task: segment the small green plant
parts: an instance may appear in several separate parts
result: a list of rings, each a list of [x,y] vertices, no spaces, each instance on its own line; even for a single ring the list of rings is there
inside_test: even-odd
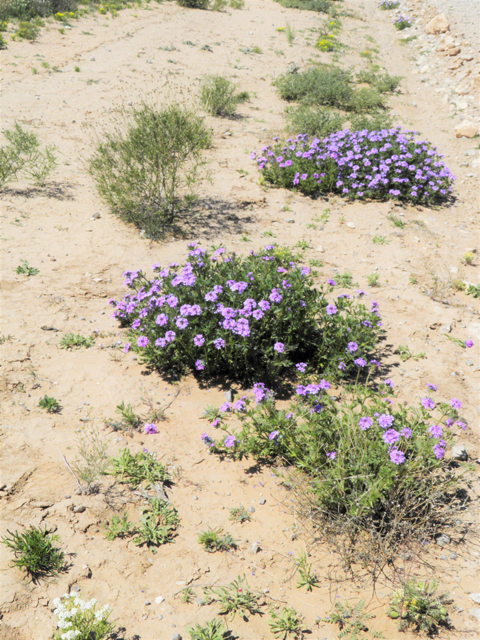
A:
[[[7,31],[8,27],[8,22],[6,21],[0,20],[0,33],[5,32]]]
[[[136,414],[131,404],[126,404],[123,400],[116,408],[116,413],[121,416],[121,421],[106,420],[107,424],[116,431],[121,430],[138,430],[143,423],[142,417]]]
[[[312,267],[321,267],[323,266],[323,262],[317,259],[310,259],[309,261],[309,265]]]
[[[93,427],[82,432],[79,438],[78,449],[79,458],[75,460],[72,466],[75,473],[82,485],[83,492],[88,495],[98,491],[101,476],[106,474],[110,461],[107,452],[107,444],[100,438],[98,429]]]
[[[10,179],[14,179],[23,172],[30,176],[36,185],[43,186],[46,180],[57,164],[56,157],[54,153],[56,147],[48,146],[41,150],[40,143],[36,135],[23,129],[19,123],[15,122],[13,129],[4,131],[4,135],[9,144],[0,147],[0,191]]]
[[[418,278],[415,276],[410,276],[409,279],[409,283],[413,285],[419,284],[418,283]]]
[[[202,119],[193,111],[177,103],[165,104],[159,106],[143,103],[139,106],[122,111],[115,129],[107,133],[97,145],[94,153],[89,162],[89,171],[102,198],[113,213],[145,230],[146,237],[157,238],[163,233],[165,225],[171,225],[181,208],[190,204],[187,198],[181,196],[181,191],[192,195],[192,190],[199,178],[204,162],[201,155],[202,151],[210,146],[211,136]]]
[[[357,285],[358,284],[353,282],[353,277],[352,273],[348,272],[346,272],[342,274],[339,274],[335,276],[337,285],[344,288],[351,288],[355,286],[359,286]]]
[[[374,236],[372,240],[375,245],[381,245],[388,244],[392,241],[386,236],[378,235],[378,234]]]
[[[393,214],[389,214],[387,217],[394,226],[402,229],[406,227],[406,223],[398,217]]]
[[[304,251],[304,250],[311,249],[310,244],[309,246],[308,241],[304,240],[301,240],[296,243],[295,247],[300,249]]]
[[[198,539],[199,543],[203,546],[206,551],[212,553],[218,551],[227,551],[231,549],[235,549],[237,545],[235,541],[230,534],[226,533],[225,534],[221,528],[209,529],[200,533]]]
[[[80,72],[81,70],[80,66],[76,65],[74,68],[75,73],[76,72]]]
[[[394,21],[394,25],[396,29],[400,31],[411,27],[412,23],[410,19],[405,17],[401,15],[399,15]]]
[[[193,601],[195,597],[195,593],[193,589],[191,587],[187,587],[181,592],[181,596],[180,597],[183,603],[186,604],[191,604]]]
[[[422,631],[431,636],[436,635],[441,627],[450,627],[451,623],[449,618],[448,607],[453,601],[447,593],[437,594],[438,583],[435,579],[432,583],[418,581],[414,579],[395,591],[393,595],[387,615],[393,619],[397,619],[399,623],[399,631],[405,631],[412,626],[414,632]]]
[[[65,561],[64,554],[56,545],[60,540],[59,536],[46,529],[41,529],[31,525],[29,528],[22,532],[17,531],[13,533],[7,530],[8,535],[2,539],[2,543],[6,545],[14,554],[13,565],[26,572],[31,578],[35,582],[42,578],[55,575],[65,569]]]
[[[407,361],[407,360],[412,359],[416,361],[422,358],[426,357],[425,351],[417,354],[414,354],[410,349],[408,345],[399,345],[394,353],[398,354],[403,363]]]
[[[21,22],[15,31],[14,34],[15,39],[24,40],[28,40],[33,42],[37,39],[40,32],[39,27],[35,23],[31,22]]]
[[[400,6],[400,2],[397,0],[382,0],[378,5],[380,9],[385,10],[392,10],[397,8]]]
[[[271,237],[276,238],[277,236],[273,231],[269,230],[268,230],[261,234],[265,237]]]
[[[135,536],[132,541],[138,546],[146,545],[149,547],[156,547],[166,543],[171,542],[179,522],[177,511],[168,501],[157,498],[149,500],[149,505],[145,508],[144,513],[140,518],[140,526],[134,528]]]
[[[250,591],[244,575],[239,577],[228,585],[224,587],[215,588],[209,587],[205,588],[204,592],[210,602],[218,601],[220,607],[219,614],[229,616],[232,621],[238,613],[247,621],[247,614],[254,615],[260,612],[259,603],[260,597]]]
[[[474,254],[471,252],[467,253],[461,258],[462,265],[463,264],[467,266],[472,266],[474,262]]]
[[[197,624],[193,627],[188,627],[186,629],[190,636],[191,640],[223,640],[227,631],[227,630],[221,621],[214,619],[214,620],[207,622],[203,625]]]
[[[229,5],[232,9],[240,10],[244,8],[245,6],[245,0],[230,0]]]
[[[292,25],[288,22],[287,21],[284,31],[287,41],[290,46],[292,46],[296,38],[296,31],[293,25]]]
[[[80,334],[68,333],[67,332],[60,342],[60,348],[65,349],[74,349],[83,347],[90,348],[94,343],[94,338],[95,337],[91,336],[87,338]]]
[[[2,34],[0,32],[0,50],[8,49],[7,48],[7,42]]]
[[[271,612],[271,617],[269,624],[271,631],[275,637],[281,640],[285,640],[290,637],[300,640],[304,637],[303,630],[303,617],[295,609],[284,607],[280,613],[276,613],[273,609]]]
[[[201,416],[202,419],[205,419],[209,421],[213,421],[219,418],[221,418],[222,414],[221,410],[215,405],[207,405],[204,410]]]
[[[46,61],[42,61],[42,67],[47,69],[50,68],[50,64]]]
[[[212,115],[217,116],[233,116],[237,109],[238,99],[236,93],[237,89],[236,85],[224,76],[218,75],[207,75],[202,80],[200,86],[200,101],[205,110]]]
[[[156,460],[155,455],[151,453],[147,453],[143,451],[133,455],[126,447],[117,457],[111,458],[111,469],[108,473],[116,477],[120,483],[126,483],[135,488],[136,488],[145,481],[147,488],[158,483],[163,484],[169,480],[169,475],[166,469],[162,463]]]
[[[234,507],[229,509],[230,513],[230,520],[238,522],[242,524],[251,520],[250,515],[246,509],[241,505],[238,507]]]
[[[74,640],[106,640],[114,630],[116,626],[108,620],[112,609],[107,605],[97,609],[97,603],[94,598],[87,602],[82,600],[78,595],[68,594],[60,598],[56,598],[52,601],[55,607],[54,613],[58,618],[58,627],[61,631],[56,632],[54,636],[54,640],[63,640],[76,638]]]
[[[46,393],[43,398],[41,398],[38,404],[39,407],[46,410],[49,413],[59,413],[62,409],[60,403],[53,397],[49,397]]]
[[[25,275],[29,277],[37,275],[40,271],[36,268],[29,265],[28,261],[24,260],[21,260],[21,265],[16,266],[16,273],[20,275]]]
[[[259,55],[263,53],[262,49],[257,45],[255,45],[252,49],[253,53]]]
[[[280,3],[283,7],[324,13],[331,14],[335,13],[334,0],[274,0]]]
[[[37,73],[38,75],[38,69],[36,67],[32,67],[32,74],[36,75]]]
[[[306,552],[303,552],[295,561],[298,567],[299,578],[297,582],[297,588],[301,588],[305,587],[307,591],[312,591],[313,587],[317,586],[319,581],[312,571],[312,565],[308,563],[308,558]]]
[[[480,284],[475,286],[476,285],[469,284],[466,288],[466,295],[470,295],[474,298],[480,298]]]
[[[375,272],[367,276],[367,281],[369,286],[372,287],[379,287],[380,285],[380,278],[378,273],[376,272]]]
[[[105,526],[106,538],[107,540],[112,541],[118,538],[124,538],[130,536],[134,527],[133,523],[129,522],[126,512],[121,518],[116,515],[112,516],[111,524]]]
[[[209,3],[210,5],[210,0],[177,0],[177,2],[180,6],[188,8],[199,9],[208,9]]]
[[[375,617],[374,615],[364,611],[364,602],[363,600],[354,605],[350,605],[345,601],[346,603],[336,602],[334,610],[324,621],[332,624],[338,624],[340,629],[339,638],[349,638],[349,640],[361,640],[369,635],[373,638],[385,638],[380,632],[370,631],[366,624],[371,619]]]

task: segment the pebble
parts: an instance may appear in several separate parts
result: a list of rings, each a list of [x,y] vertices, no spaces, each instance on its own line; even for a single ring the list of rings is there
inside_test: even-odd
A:
[[[85,512],[86,508],[85,506],[81,505],[73,507],[73,512],[76,513],[81,513]]]
[[[161,614],[159,614],[158,618],[159,620],[163,620],[163,615]]]
[[[259,500],[259,504],[262,505],[264,505],[266,503],[266,499],[265,497],[261,497]]]
[[[234,396],[234,391],[231,389],[227,391],[224,394],[227,401],[228,402],[233,402]]]
[[[70,590],[74,592],[77,593],[81,591],[81,588],[77,586],[73,586]]]
[[[461,444],[459,444],[452,447],[451,459],[454,460],[464,461],[468,460],[468,454],[465,445]]]
[[[193,496],[193,500],[198,500],[198,497],[197,496]]]
[[[256,542],[254,543],[252,543],[249,548],[249,554],[254,555],[255,555],[260,552],[260,547],[258,543]]]
[[[325,251],[324,247],[322,245],[318,245],[316,249],[319,253],[324,253]]]
[[[95,213],[94,213],[91,219],[94,220],[98,219],[102,216],[99,215],[101,214],[97,212]]]
[[[182,640],[182,636],[178,633],[176,633],[172,635],[172,640]]]
[[[473,366],[474,364],[474,363],[471,359],[467,359],[466,362],[467,365],[469,366]]]
[[[479,621],[480,621],[480,608],[472,608],[468,610],[469,615],[473,616],[474,617]]]
[[[165,599],[161,596],[157,596],[155,600],[156,604],[160,604],[160,603],[164,602]]]
[[[470,593],[470,598],[475,602],[478,604],[480,604],[480,593],[472,593],[471,595]]]
[[[66,494],[68,495],[65,495],[65,499],[71,499],[71,495],[70,494]]]
[[[252,506],[248,508],[247,511],[251,513],[254,513],[255,512],[255,508]],[[480,411],[480,406],[479,408],[479,413]]]
[[[355,223],[351,222],[347,222],[349,223],[346,223],[346,226],[350,228],[354,228],[356,227]]]
[[[452,552],[449,557],[450,559],[455,560],[458,558],[458,557],[456,552]]]
[[[450,543],[451,542],[451,538],[447,535],[445,534],[441,534],[436,538],[436,542],[439,546],[443,547]]]
[[[151,601],[150,600],[146,600],[144,603],[145,606],[147,606],[151,605]]]
[[[294,223],[295,221],[294,219],[290,218],[289,218],[284,221],[287,223]]]
[[[443,554],[441,554],[440,558],[445,561],[447,560],[447,556]]]

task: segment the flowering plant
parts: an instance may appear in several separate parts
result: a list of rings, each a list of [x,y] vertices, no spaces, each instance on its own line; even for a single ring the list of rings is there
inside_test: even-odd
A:
[[[108,620],[111,610],[110,606],[106,605],[101,608],[97,609],[97,602],[94,598],[87,602],[76,595],[66,594],[61,598],[57,598],[52,601],[55,607],[54,613],[58,619],[57,627],[62,631],[57,632],[55,636],[56,640],[91,640],[93,637],[96,640],[103,640],[114,630],[115,625]]]
[[[451,440],[449,428],[458,417],[461,402],[454,398],[448,403],[437,403],[430,397],[423,398],[419,407],[397,405],[393,399],[392,381],[388,379],[381,384],[379,392],[357,384],[349,387],[338,397],[328,394],[331,384],[323,379],[314,383],[298,385],[293,399],[287,408],[277,408],[274,393],[261,384],[254,385],[255,404],[246,396],[233,404],[227,403],[221,407],[222,414],[211,423],[225,434],[217,439],[205,433],[202,438],[212,452],[237,457],[248,455],[266,461],[279,459],[308,478],[311,499],[316,508],[328,513],[356,519],[357,523],[380,517],[379,526],[388,530],[392,512],[400,504],[409,506],[408,518],[410,523],[424,516],[426,504],[444,491],[448,483],[449,472],[444,460],[445,451]],[[235,417],[236,428],[229,424],[230,417]]]
[[[412,23],[410,19],[400,15],[395,19],[394,24],[395,28],[398,30],[403,30],[412,26]]]
[[[131,341],[124,347],[127,352],[131,347],[142,355],[143,361],[164,371],[181,373],[190,370],[207,377],[222,374],[241,380],[260,376],[265,380],[294,370],[297,363],[309,363],[314,370],[323,370],[342,375],[356,367],[353,360],[370,355],[381,333],[377,302],[369,310],[350,295],[341,295],[333,300],[326,299],[334,290],[334,281],[318,289],[314,287],[309,268],[299,266],[290,250],[271,245],[244,258],[220,248],[210,252],[192,243],[186,264],[181,266],[175,263],[166,268],[154,267],[155,277],[151,282],[139,271],[126,273],[126,285],[135,290],[121,301],[111,301],[115,309],[114,316],[130,329]]]
[[[391,10],[395,9],[399,7],[400,3],[398,0],[382,0],[378,5],[380,9],[385,10]]]
[[[278,142],[273,146],[264,146],[260,154],[252,153],[251,158],[255,159],[266,180],[274,185],[298,190],[307,195],[315,196],[325,192],[337,193],[352,199],[366,198],[389,199],[401,199],[416,202],[431,202],[445,198],[451,190],[454,177],[445,165],[435,147],[424,141],[414,139],[415,132],[394,128],[377,131],[362,130],[354,132],[342,130],[332,134],[322,140],[302,134],[293,139],[288,139],[286,144]]]

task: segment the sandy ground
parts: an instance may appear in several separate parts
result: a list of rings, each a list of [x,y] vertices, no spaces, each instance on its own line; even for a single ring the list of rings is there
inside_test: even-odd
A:
[[[2,306],[1,383],[1,534],[31,524],[56,526],[73,565],[67,574],[37,586],[27,583],[18,571],[9,567],[11,558],[5,547],[0,550],[1,640],[47,640],[53,631],[52,599],[75,585],[83,597],[110,604],[126,638],[167,639],[190,623],[214,618],[216,608],[183,603],[174,595],[188,584],[201,596],[201,585],[224,584],[245,573],[253,589],[265,591],[268,604],[288,603],[304,615],[312,638],[337,638],[338,629],[314,620],[329,613],[336,598],[365,599],[376,618],[370,626],[392,639],[406,637],[385,614],[391,586],[385,581],[374,592],[367,582],[352,584],[338,571],[336,559],[320,546],[312,548],[312,560],[322,583],[311,595],[297,589],[291,560],[309,542],[294,530],[296,519],[291,499],[270,470],[252,471],[249,463],[222,461],[208,455],[199,438],[206,425],[199,417],[207,404],[224,402],[224,388],[202,389],[189,377],[175,386],[145,372],[134,356],[121,353],[117,342],[125,339],[109,312],[108,298],[122,296],[122,271],[185,259],[187,238],[244,252],[263,246],[267,229],[274,232],[276,242],[292,246],[305,238],[312,248],[305,256],[323,261],[318,282],[348,269],[360,287],[379,303],[387,331],[385,368],[403,398],[421,398],[427,382],[437,382],[442,397],[463,399],[468,428],[455,434],[456,441],[465,444],[473,462],[479,457],[480,379],[480,302],[451,287],[456,278],[480,284],[478,228],[478,139],[455,139],[454,126],[466,117],[479,122],[472,80],[479,72],[478,52],[457,69],[449,69],[452,60],[435,53],[441,38],[422,36],[422,24],[435,13],[429,8],[416,22],[417,41],[401,47],[389,12],[379,12],[374,1],[349,0],[346,4],[361,19],[345,18],[341,39],[352,46],[341,62],[360,64],[358,53],[367,46],[378,46],[378,60],[390,73],[404,76],[400,93],[389,100],[399,124],[412,127],[440,148],[457,178],[453,203],[432,209],[383,203],[346,204],[340,200],[314,201],[291,192],[261,187],[249,155],[285,129],[284,107],[270,82],[293,62],[305,66],[310,59],[330,59],[314,51],[312,32],[323,16],[281,8],[276,2],[246,0],[246,10],[220,13],[185,10],[171,3],[123,11],[114,19],[99,15],[83,18],[62,36],[56,23],[48,23],[37,43],[12,42],[1,55],[2,127],[9,128],[19,118],[59,150],[61,162],[47,190],[33,190],[15,183],[1,195]],[[194,103],[200,78],[207,72],[226,73],[253,96],[234,120],[207,119],[214,132],[214,147],[206,154],[213,180],[200,185],[201,211],[185,224],[186,238],[153,244],[108,213],[99,199],[84,167],[94,132],[106,125],[119,103],[178,92]],[[112,454],[127,445],[135,452],[147,446],[176,474],[170,497],[180,513],[181,525],[175,543],[153,552],[121,540],[107,542],[102,528],[115,512],[137,516],[139,499],[106,480],[98,496],[75,495],[76,484],[60,456],[75,458],[79,431],[96,425]],[[452,638],[478,638],[478,622],[467,612],[474,604],[468,594],[479,590],[479,547],[461,544],[444,550],[434,545],[429,559],[443,587],[455,596]],[[164,404],[174,399],[156,436],[122,436],[104,428],[103,418],[114,418],[116,405],[125,400],[141,412],[144,398]],[[233,554],[206,554],[197,542],[198,531],[221,525],[241,542]],[[254,616],[248,623],[236,619],[230,626],[239,638],[271,638],[267,617]],[[57,346],[65,332],[88,334],[97,332],[94,348],[69,352]],[[228,521],[228,507],[255,506],[252,522],[241,525]],[[54,395],[63,405],[61,414],[50,416],[36,406],[43,394]],[[402,363],[392,352],[400,343],[427,357]],[[14,273],[22,258],[41,271],[31,279]],[[293,24],[298,36],[291,48],[277,28]],[[446,338],[447,333],[458,339],[474,339],[475,347],[467,352]],[[328,207],[331,216],[323,227],[306,226]],[[408,224],[403,230],[393,226],[387,216],[393,212]],[[368,288],[367,275],[379,272],[381,288]],[[413,2],[401,9],[415,16],[425,5]],[[459,262],[468,251],[476,251],[472,267]],[[239,49],[258,45],[262,55],[243,54]],[[373,235],[388,235],[389,244],[374,245]],[[247,550],[258,541],[261,551],[253,556]],[[461,110],[451,96],[468,102]],[[86,506],[84,513],[74,513],[73,506]]]

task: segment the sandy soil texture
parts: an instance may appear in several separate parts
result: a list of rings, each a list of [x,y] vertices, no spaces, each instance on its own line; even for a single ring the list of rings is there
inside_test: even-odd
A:
[[[251,461],[233,462],[209,455],[200,438],[206,424],[200,418],[205,405],[225,402],[225,387],[202,388],[190,376],[172,385],[156,374],[147,375],[135,356],[121,351],[126,338],[111,315],[108,300],[124,294],[122,272],[185,259],[188,241],[221,244],[244,254],[272,240],[291,246],[308,240],[304,258],[321,260],[318,283],[346,270],[371,299],[378,300],[387,333],[383,366],[404,400],[420,399],[428,382],[437,383],[441,397],[462,399],[469,427],[455,431],[455,442],[465,444],[474,469],[478,474],[480,402],[480,301],[454,288],[456,279],[480,285],[478,170],[479,138],[455,138],[455,126],[466,119],[480,125],[478,104],[479,52],[454,32],[427,37],[422,27],[437,11],[421,2],[402,3],[401,11],[415,18],[409,45],[399,43],[409,32],[395,32],[392,13],[379,11],[374,0],[345,0],[354,17],[344,18],[340,40],[351,46],[341,57],[342,64],[361,65],[360,51],[377,47],[376,60],[392,74],[403,76],[400,92],[388,99],[397,123],[416,130],[438,147],[457,179],[452,203],[441,207],[404,206],[391,202],[348,203],[336,197],[315,200],[284,190],[263,187],[250,153],[285,131],[285,107],[271,82],[293,62],[304,68],[311,59],[329,61],[331,55],[314,50],[315,30],[324,16],[306,11],[287,10],[272,0],[246,0],[245,10],[220,12],[185,10],[170,2],[121,11],[115,19],[97,14],[80,19],[62,36],[58,23],[48,22],[36,43],[9,41],[8,49],[0,51],[2,128],[9,129],[17,118],[35,131],[43,142],[57,145],[60,163],[46,189],[33,189],[22,183],[10,184],[0,196],[2,279],[0,534],[33,524],[56,527],[72,565],[68,573],[35,586],[10,566],[11,554],[0,548],[0,640],[48,640],[54,628],[52,599],[75,587],[83,597],[110,604],[126,639],[167,640],[190,624],[215,617],[216,608],[182,603],[177,592],[190,585],[201,598],[203,586],[225,584],[243,573],[268,604],[288,603],[304,615],[311,639],[336,639],[339,629],[315,619],[329,614],[336,599],[364,600],[375,617],[370,626],[390,639],[408,638],[386,614],[391,585],[382,579],[374,591],[368,581],[351,582],[325,547],[313,545],[310,555],[321,584],[311,594],[297,589],[293,557],[312,541],[302,535],[291,497],[270,468],[256,469]],[[202,75],[213,72],[227,75],[252,96],[234,119],[205,118],[213,130],[213,147],[205,153],[213,181],[199,184],[199,208],[183,225],[186,237],[153,243],[106,211],[85,168],[96,130],[102,132],[120,104],[179,93],[194,105]],[[103,527],[115,513],[137,517],[141,499],[106,477],[99,495],[77,495],[75,481],[62,459],[74,460],[82,429],[97,428],[112,455],[127,445],[134,453],[146,447],[167,465],[176,479],[168,495],[179,512],[181,525],[174,543],[160,547],[156,555],[125,540],[106,541]],[[468,612],[476,606],[469,594],[479,591],[480,547],[468,544],[431,547],[432,572],[454,599],[452,638],[478,639],[478,620]],[[146,401],[170,405],[156,435],[114,433],[103,423],[123,400],[142,414]],[[207,554],[197,542],[198,532],[209,527],[222,527],[240,541],[237,552]],[[267,615],[235,620],[230,626],[239,639],[271,639]],[[96,335],[93,348],[69,351],[58,348],[61,338],[68,332]],[[229,508],[241,504],[255,509],[250,524],[229,522]],[[51,416],[36,406],[45,393],[60,400],[62,412]],[[401,362],[393,352],[400,344],[426,356]],[[23,258],[41,271],[30,279],[14,272]],[[278,27],[293,25],[298,36],[291,47]],[[443,44],[459,44],[460,52],[452,57],[437,49]],[[447,337],[474,340],[475,347],[465,351]],[[380,288],[368,287],[367,275],[379,273]],[[328,208],[328,222],[310,226]],[[406,222],[404,229],[392,225],[391,214]],[[373,244],[374,235],[387,236],[388,244]],[[471,266],[460,262],[467,252],[475,255]],[[259,46],[262,54],[241,52]],[[473,483],[472,498],[478,494],[479,482]],[[258,543],[258,553],[250,553],[252,543]],[[472,502],[472,518],[479,517]]]

